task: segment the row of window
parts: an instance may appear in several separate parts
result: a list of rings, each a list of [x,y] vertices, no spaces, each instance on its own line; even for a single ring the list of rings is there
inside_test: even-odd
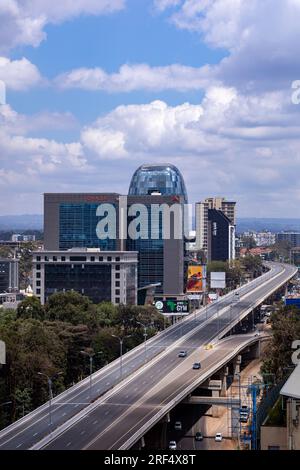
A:
[[[113,262],[111,261],[119,262],[121,261],[120,257],[115,257],[108,256],[105,258],[102,256],[98,257],[92,256],[88,259],[84,256],[71,256],[66,260],[66,256],[61,256],[60,259],[61,262],[70,261],[80,261],[84,262],[88,261],[93,262],[97,261],[104,262],[102,261]],[[45,262],[52,261],[57,262],[59,257],[55,256],[50,257],[46,256],[42,257],[40,256],[36,256],[36,262],[45,261]]]

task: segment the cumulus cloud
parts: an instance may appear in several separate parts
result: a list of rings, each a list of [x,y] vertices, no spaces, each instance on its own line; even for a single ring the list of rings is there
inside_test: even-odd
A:
[[[0,57],[0,78],[5,84],[7,88],[18,91],[22,90],[26,90],[43,82],[39,71],[37,67],[25,58],[18,60],[11,60],[4,57]]]
[[[90,15],[99,15],[112,13],[121,10],[125,4],[125,0],[65,0],[61,2],[55,2],[55,7],[52,1],[48,0],[5,0],[0,2],[0,21],[1,25],[0,34],[0,52],[6,52],[10,49],[20,45],[27,45],[38,46],[46,36],[44,28],[48,23],[59,23],[69,19],[83,14]]]
[[[93,91],[98,90],[110,92],[129,92],[137,90],[147,90],[151,91],[174,90],[180,91],[195,90],[204,88],[211,82],[210,67],[206,66],[199,68],[190,67],[177,64],[159,67],[151,67],[146,64],[136,64],[132,65],[126,64],[120,67],[118,73],[108,74],[101,68],[88,69],[84,68],[76,69],[61,75],[55,79],[57,85],[64,89],[78,88]]]
[[[258,89],[262,90],[287,88],[294,79],[300,76],[300,66],[297,60],[300,35],[298,20],[300,13],[300,2],[296,0],[285,0],[274,2],[274,0],[214,0],[181,0],[170,13],[170,21],[178,28],[198,33],[201,37],[210,47],[223,49],[227,56],[217,65],[211,69],[213,79],[219,80],[228,85],[233,85],[250,93]]]

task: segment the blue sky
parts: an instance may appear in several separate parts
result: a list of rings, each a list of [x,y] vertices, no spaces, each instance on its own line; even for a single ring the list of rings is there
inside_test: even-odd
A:
[[[293,0],[279,0],[274,10],[274,0],[158,0],[64,0],[54,8],[49,0],[2,0],[0,7],[0,21],[5,27],[0,30],[0,80],[5,83],[7,92],[6,104],[0,104],[0,214],[41,213],[43,192],[70,191],[127,191],[132,172],[142,163],[168,161],[178,166],[185,177],[191,202],[217,195],[237,199],[239,216],[278,217],[298,217],[300,197],[297,176],[299,172],[299,107],[291,103],[291,83],[300,77],[298,54],[300,2]]]

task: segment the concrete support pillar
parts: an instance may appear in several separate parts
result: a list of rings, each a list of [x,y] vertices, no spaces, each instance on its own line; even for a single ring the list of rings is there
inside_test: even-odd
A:
[[[229,373],[229,368],[226,366],[223,370],[221,376],[222,386],[221,391],[221,395],[222,397],[226,397],[227,395],[227,377]]]
[[[218,418],[219,416],[219,409],[218,405],[212,405],[212,417],[214,418]],[[220,391],[218,390],[213,390],[212,393],[212,397],[220,397]]]
[[[138,449],[140,450],[145,447],[145,441],[144,436],[142,436],[138,443]]]
[[[242,357],[243,356],[239,355],[234,359],[233,364],[233,374],[235,375],[240,373],[240,367],[242,359]]]

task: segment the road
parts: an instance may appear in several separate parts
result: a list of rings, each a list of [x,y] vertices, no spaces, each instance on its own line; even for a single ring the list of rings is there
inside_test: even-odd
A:
[[[260,278],[240,288],[240,301],[232,307],[232,294],[223,297],[220,301],[209,306],[186,318],[183,322],[174,325],[148,341],[147,351],[148,365],[143,366],[145,359],[143,344],[123,356],[123,368],[125,380],[121,381],[118,359],[93,375],[92,400],[93,404],[89,405],[89,379],[86,379],[57,397],[53,400],[52,415],[53,425],[49,426],[48,409],[47,403],[17,422],[0,432],[0,449],[29,449],[52,432],[52,437],[61,432],[72,422],[76,423],[58,439],[49,444],[50,448],[82,448],[91,446],[93,448],[117,448],[122,444],[118,439],[111,443],[112,428],[125,417],[129,420],[122,431],[122,443],[140,425],[136,422],[143,422],[164,406],[176,392],[176,386],[185,385],[185,375],[192,381],[195,371],[190,370],[191,363],[180,361],[176,354],[178,350],[184,348],[190,352],[187,361],[194,360],[199,353],[196,349],[213,340],[219,332],[230,323],[238,320],[242,313],[260,298],[264,298],[276,287],[291,277],[293,268],[273,263],[270,271]],[[68,437],[76,427],[76,439]],[[174,377],[174,371],[178,368],[178,377]],[[205,366],[207,358],[203,357],[203,366]],[[76,424],[78,417],[82,417],[80,423]],[[206,371],[206,367],[202,367],[201,374]],[[100,436],[93,444],[94,436]],[[88,426],[83,423],[86,418]],[[207,367],[212,364],[208,360]],[[168,376],[168,384],[164,382]]]

